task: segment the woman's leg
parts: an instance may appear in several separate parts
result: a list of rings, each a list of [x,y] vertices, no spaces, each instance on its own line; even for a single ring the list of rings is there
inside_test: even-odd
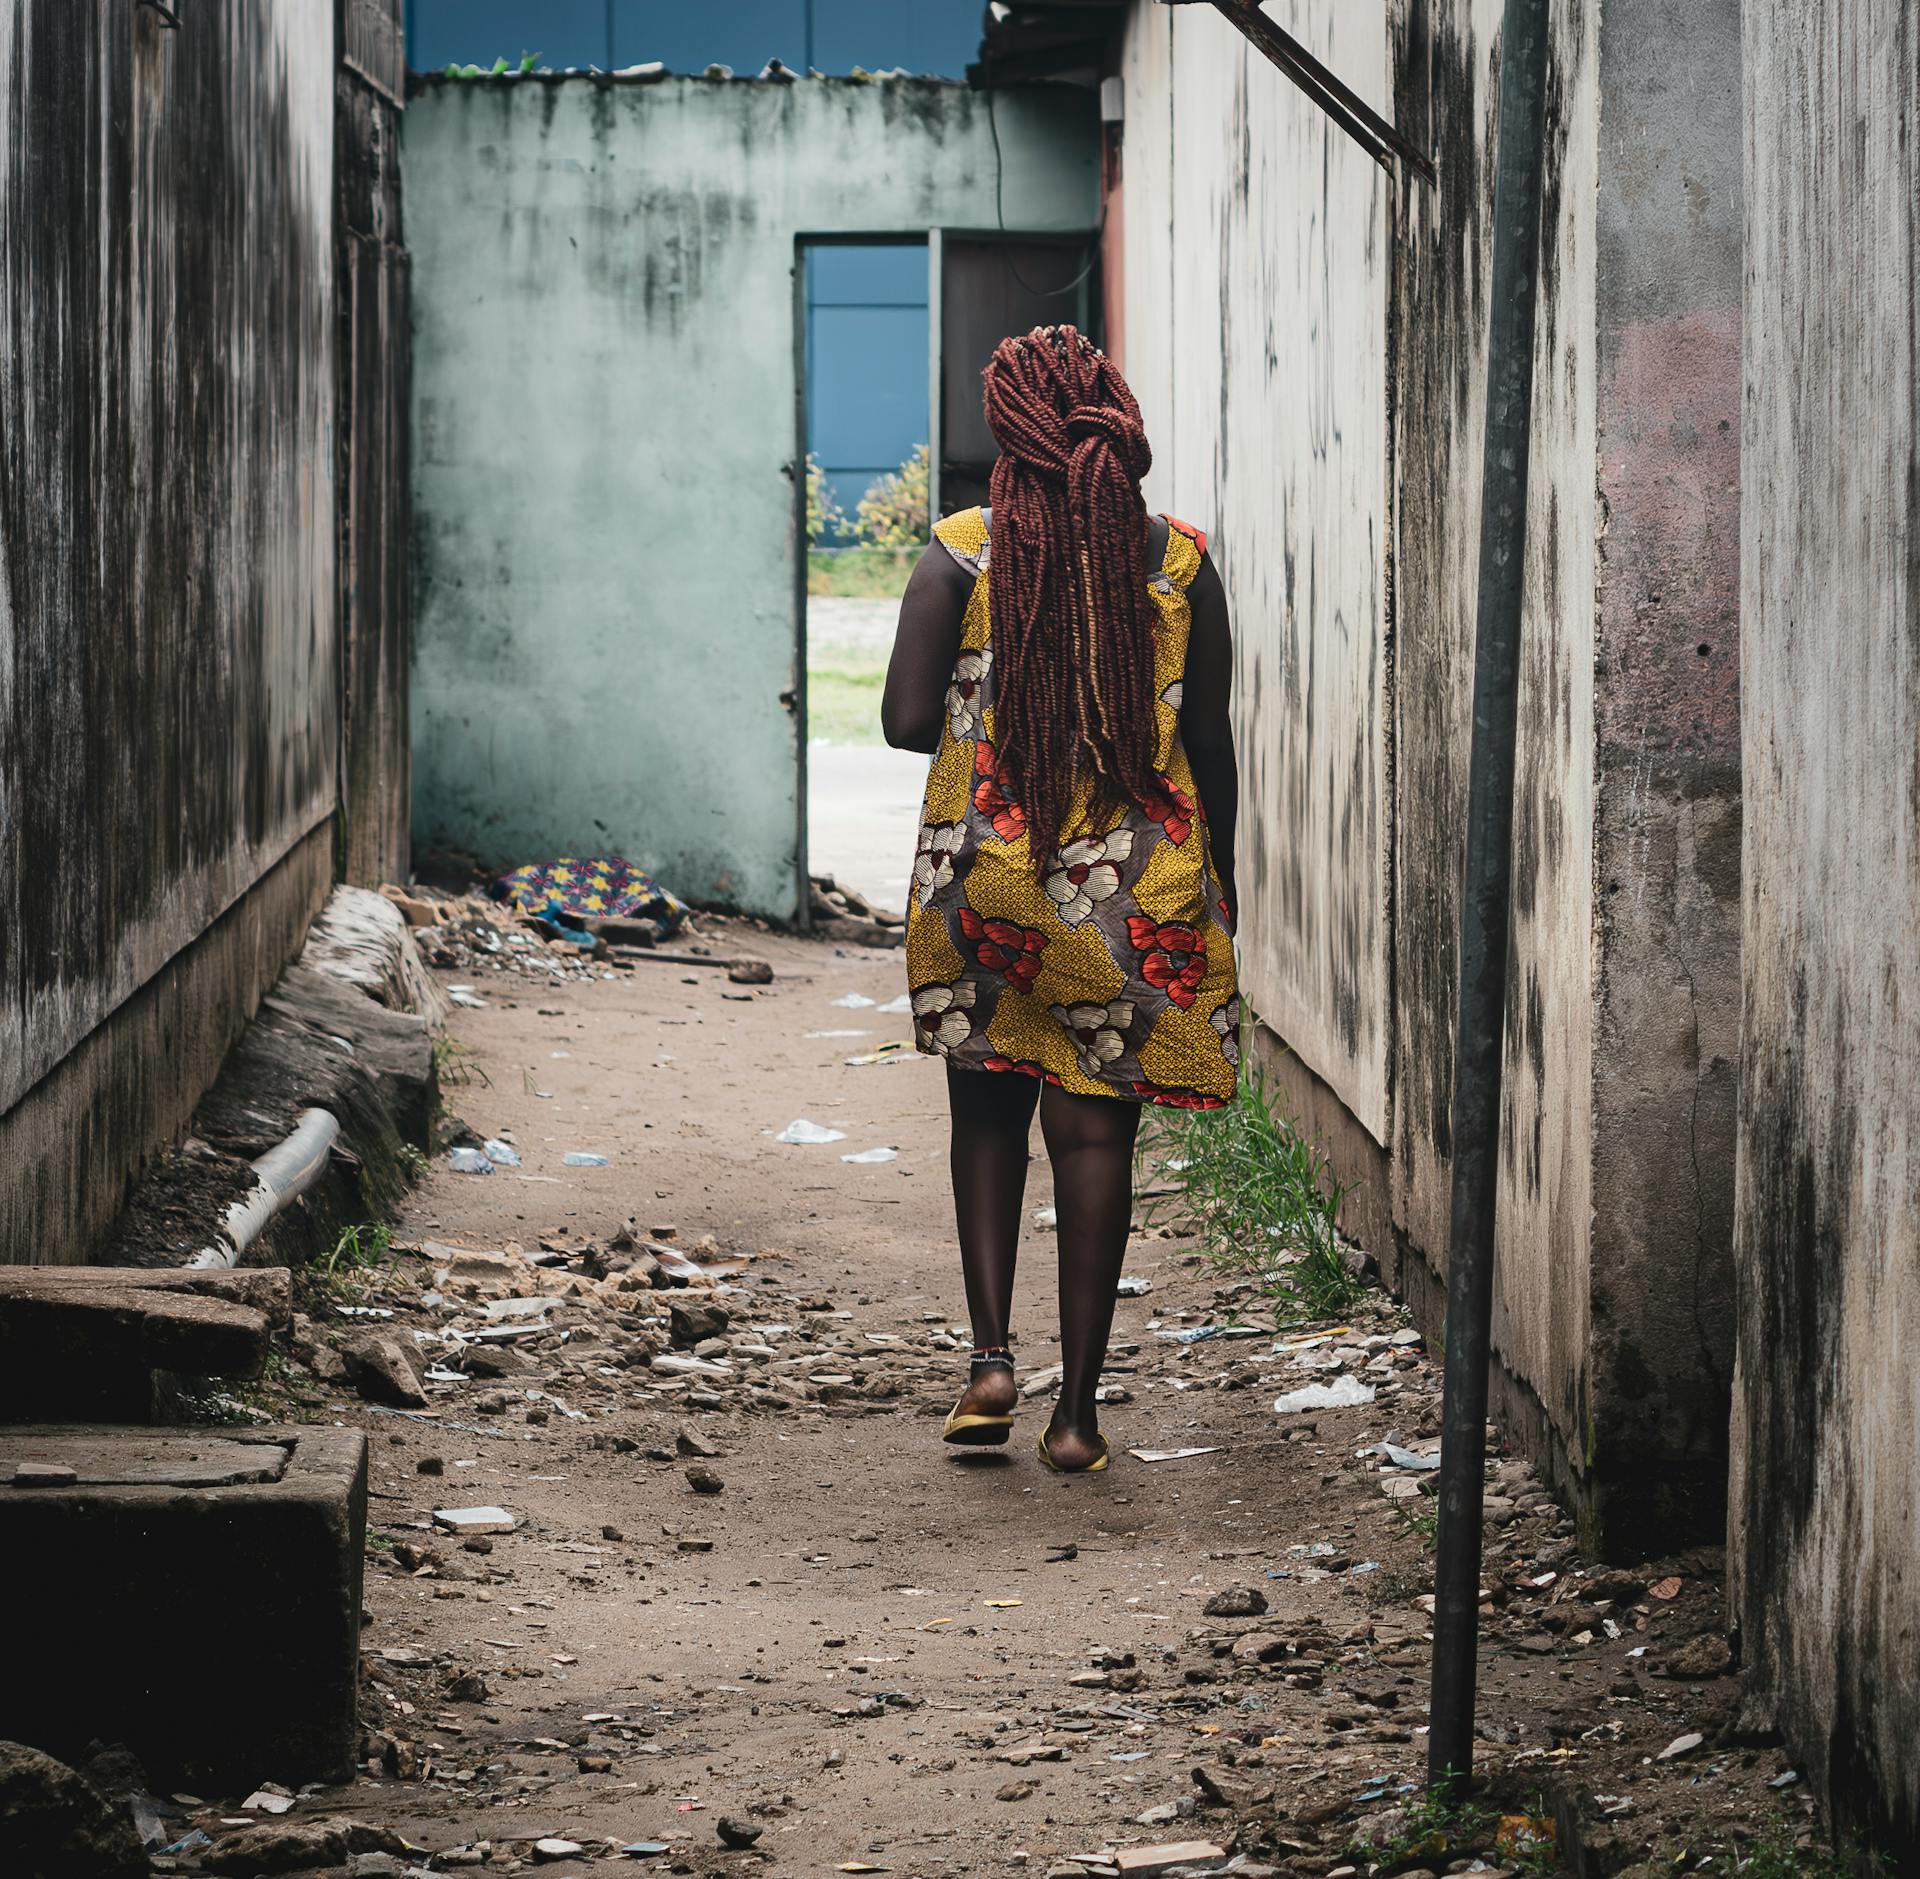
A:
[[[1034,1108],[1039,1089],[1037,1081],[1021,1074],[960,1069],[949,1063],[948,1080],[951,1117],[951,1173],[966,1292],[975,1348],[1000,1347],[1009,1342],[1013,1287]],[[1004,1414],[1016,1400],[1012,1372],[996,1366],[982,1370],[957,1407],[965,1414]]]
[[[1058,1235],[1059,1285],[1063,1376],[1059,1397],[1047,1434],[1048,1450],[1060,1466],[1075,1469],[1097,1459],[1100,1450],[1095,1395],[1106,1352],[1132,1212],[1132,1159],[1140,1112],[1139,1104],[1113,1098],[1073,1095],[1050,1085],[1041,1099],[1041,1126],[1054,1172]]]

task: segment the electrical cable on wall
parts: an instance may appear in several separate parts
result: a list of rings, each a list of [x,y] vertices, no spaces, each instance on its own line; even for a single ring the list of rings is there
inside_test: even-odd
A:
[[[1077,290],[1090,276],[1098,260],[1106,215],[1106,203],[1103,198],[1100,217],[1092,236],[1087,263],[1073,280],[1059,288],[1043,289],[1030,284],[1020,273],[1012,258],[1011,251],[1003,252],[1003,259],[1011,276],[1022,289],[1037,298],[1059,297]],[[1004,165],[995,107],[996,88],[990,81],[985,87],[990,131],[996,166],[995,193],[996,222],[1000,233],[1008,234],[1003,201]]]

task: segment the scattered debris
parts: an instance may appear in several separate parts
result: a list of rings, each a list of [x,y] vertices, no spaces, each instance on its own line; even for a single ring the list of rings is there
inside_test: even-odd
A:
[[[786,1128],[773,1135],[773,1140],[790,1145],[823,1145],[845,1139],[845,1131],[823,1126],[803,1117],[790,1122]]]

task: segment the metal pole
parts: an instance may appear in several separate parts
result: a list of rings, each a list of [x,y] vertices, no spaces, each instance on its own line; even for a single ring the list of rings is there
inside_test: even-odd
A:
[[[1430,1787],[1463,1786],[1471,1778],[1496,1198],[1507,963],[1518,674],[1526,530],[1549,0],[1505,0],[1501,47],[1482,519],[1452,1132],[1453,1157],[1428,1772]]]

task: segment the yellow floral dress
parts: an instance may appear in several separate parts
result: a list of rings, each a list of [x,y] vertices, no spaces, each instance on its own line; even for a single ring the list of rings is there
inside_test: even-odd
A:
[[[977,507],[941,520],[934,536],[975,578],[946,704],[946,724],[929,774],[908,909],[907,964],[917,1046],[965,1068],[1025,1073],[1077,1093],[1184,1107],[1218,1107],[1232,1096],[1238,1053],[1239,1008],[1230,919],[1210,856],[1206,822],[1179,734],[1179,714],[1190,624],[1187,589],[1202,562],[1205,535],[1171,519],[1163,562],[1148,583],[1158,616],[1155,644],[1160,789],[1143,808],[1128,803],[1109,828],[1063,844],[1037,870],[1024,814],[1008,793],[994,744],[989,518]]]

